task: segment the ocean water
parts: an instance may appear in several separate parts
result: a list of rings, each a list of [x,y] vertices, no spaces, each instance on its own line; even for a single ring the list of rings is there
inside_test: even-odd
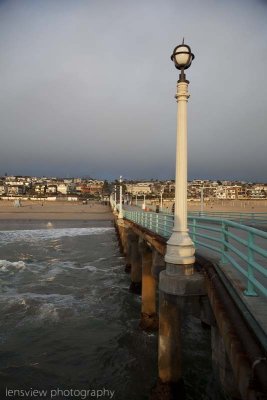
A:
[[[1,398],[26,398],[52,398],[57,399],[90,398],[112,398],[119,400],[137,400],[148,399],[149,393],[157,378],[157,335],[144,333],[138,327],[141,304],[140,296],[133,295],[128,291],[130,278],[124,271],[124,260],[120,253],[114,228],[111,222],[72,222],[62,221],[54,222],[26,221],[7,225],[3,221],[0,225],[0,282],[1,286],[0,299],[0,380]],[[187,319],[183,327],[186,339],[184,346],[185,381],[188,399],[221,399],[220,391],[213,387],[209,343],[209,332],[202,329],[198,320]],[[43,395],[33,390],[44,390]]]

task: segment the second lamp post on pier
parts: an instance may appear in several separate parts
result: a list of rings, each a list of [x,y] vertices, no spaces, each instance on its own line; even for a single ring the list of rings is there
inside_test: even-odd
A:
[[[160,194],[160,210],[162,213],[163,209],[163,191],[165,190],[161,189]]]
[[[122,203],[122,177],[121,175],[119,181],[120,191],[119,206],[119,211],[118,218],[121,219],[123,218]]]

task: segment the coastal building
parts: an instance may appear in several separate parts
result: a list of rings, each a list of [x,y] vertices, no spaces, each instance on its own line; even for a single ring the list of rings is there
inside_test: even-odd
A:
[[[46,194],[47,186],[48,185],[41,183],[37,183],[39,184],[34,185],[34,192],[38,195],[42,195]]]
[[[13,196],[24,195],[25,193],[25,186],[23,185],[14,184],[10,185],[7,185],[6,188],[6,194],[9,196]]]
[[[6,186],[2,183],[4,182],[0,182],[0,195],[2,195],[6,194]]]
[[[57,192],[63,194],[63,195],[67,195],[68,191],[68,184],[64,183],[59,183],[57,186]]]
[[[89,183],[85,184],[84,184],[78,187],[80,188],[81,194],[96,195],[100,195],[102,191],[103,184],[104,183],[100,182]]]
[[[47,185],[46,193],[51,194],[57,194],[57,185],[55,185],[49,184],[51,185]]]
[[[254,185],[250,188],[247,191],[249,197],[254,199],[258,199],[267,198],[267,185],[263,184],[262,185],[258,184]]]
[[[140,183],[130,184],[126,184],[126,189],[127,193],[134,195],[138,195],[151,194],[151,182],[138,182]]]

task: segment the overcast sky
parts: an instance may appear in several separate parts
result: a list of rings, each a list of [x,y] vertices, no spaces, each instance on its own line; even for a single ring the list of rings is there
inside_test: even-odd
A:
[[[125,178],[174,178],[175,167],[176,119],[176,102],[174,98],[178,73],[170,59],[173,48],[182,41],[183,36],[195,55],[195,59],[187,72],[191,97],[188,103],[188,126],[189,178],[235,179],[259,181],[267,181],[267,2],[263,0],[134,0],[0,0],[0,174],[71,176],[89,176],[112,179],[122,174]]]

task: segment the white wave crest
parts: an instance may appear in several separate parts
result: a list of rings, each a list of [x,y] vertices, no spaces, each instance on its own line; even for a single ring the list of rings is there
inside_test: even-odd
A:
[[[30,321],[36,321],[36,322],[45,320],[58,321],[59,319],[66,318],[77,313],[80,305],[79,301],[74,299],[73,295],[66,295],[54,294],[46,295],[31,293],[25,293],[14,296],[8,296],[0,295],[0,302],[3,312],[10,314],[15,312],[24,311],[25,312],[22,319],[17,324],[23,325]]]
[[[113,228],[103,227],[93,227],[89,228],[72,228],[50,229],[28,230],[2,231],[0,231],[0,243],[4,244],[21,241],[33,242],[37,242],[41,240],[54,239],[58,239],[64,237],[88,236],[93,235],[99,235],[107,232],[113,230]]]
[[[13,271],[15,270],[22,271],[26,269],[26,264],[22,261],[12,262],[5,260],[0,260],[0,271],[5,272]]]

